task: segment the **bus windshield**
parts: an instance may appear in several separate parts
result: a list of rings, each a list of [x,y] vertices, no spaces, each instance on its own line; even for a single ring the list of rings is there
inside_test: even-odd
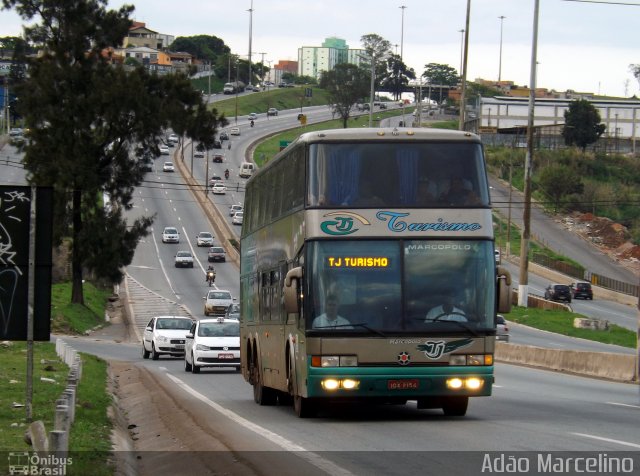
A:
[[[445,208],[450,207],[488,207],[489,195],[484,170],[483,156],[480,144],[469,142],[416,142],[399,143],[383,142],[325,143],[311,144],[309,150],[308,190],[307,207],[329,208],[354,207],[367,208],[392,207],[396,208],[427,207]]]
[[[485,329],[494,327],[495,271],[493,246],[489,240],[399,240],[337,241],[310,241],[308,250],[309,264],[308,296],[313,296],[313,302],[306,303],[307,329],[329,329],[341,332],[372,332],[385,334],[402,331],[431,333],[463,329]]]

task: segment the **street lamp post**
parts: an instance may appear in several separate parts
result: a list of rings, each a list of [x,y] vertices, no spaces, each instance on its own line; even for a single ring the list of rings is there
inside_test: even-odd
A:
[[[401,19],[401,35],[400,54],[400,58],[402,61],[403,57],[403,47],[404,27],[404,10],[409,7],[403,5],[398,8],[400,8],[402,12]]]
[[[462,29],[457,32],[461,33],[461,37],[460,60],[460,70],[459,68],[460,77],[462,77],[463,63],[464,42],[464,33],[465,31],[466,30]]]
[[[240,59],[236,58],[236,74],[235,101],[235,124],[237,127],[238,119],[238,103],[239,83],[238,71],[239,65],[239,60]]]
[[[506,17],[501,15],[501,16],[497,17],[500,19],[500,38],[499,59],[499,67],[498,82],[502,81],[501,80],[501,74],[502,56],[503,34],[503,21]]]
[[[249,72],[248,80],[248,84],[252,84],[252,64],[251,60],[252,50],[252,24],[253,4],[253,0],[251,0],[251,5],[249,11],[250,15],[249,30],[249,40],[248,63],[248,74]]]

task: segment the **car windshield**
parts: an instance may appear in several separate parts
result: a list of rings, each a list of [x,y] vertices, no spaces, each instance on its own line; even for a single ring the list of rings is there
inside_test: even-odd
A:
[[[208,294],[208,299],[230,300],[232,299],[230,294],[229,292],[221,291],[210,291]]]
[[[199,238],[212,238],[212,237],[211,233],[205,232],[201,232],[199,236],[201,237]]]
[[[191,253],[186,251],[180,251],[182,252],[178,252],[177,255],[179,257],[191,257]]]
[[[210,252],[215,253],[223,253],[224,251],[224,249],[220,247],[212,247],[211,249],[210,247]]]
[[[198,331],[198,336],[205,337],[239,337],[239,322],[206,322],[200,324]]]
[[[164,232],[168,234],[178,234],[177,229],[173,228],[166,228]]]
[[[565,291],[563,292],[569,291],[569,287],[565,285],[557,285],[554,287],[556,291]]]
[[[158,329],[167,329],[182,330],[186,330],[190,329],[192,322],[188,319],[166,318],[158,319],[156,327]]]

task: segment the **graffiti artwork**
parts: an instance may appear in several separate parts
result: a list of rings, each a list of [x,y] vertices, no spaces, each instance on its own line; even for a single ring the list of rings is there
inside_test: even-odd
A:
[[[28,295],[29,287],[29,244],[31,205],[31,188],[26,186],[0,186],[0,340],[27,340]],[[38,188],[36,195],[36,251],[34,259],[35,265],[34,310],[34,340],[49,340],[50,322],[52,222],[52,191],[48,188]]]

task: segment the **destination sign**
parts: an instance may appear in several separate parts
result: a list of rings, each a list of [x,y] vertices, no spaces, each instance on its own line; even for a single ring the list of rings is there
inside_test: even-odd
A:
[[[385,268],[389,266],[389,257],[371,257],[341,256],[339,257],[328,257],[327,262],[328,266],[334,268]]]

